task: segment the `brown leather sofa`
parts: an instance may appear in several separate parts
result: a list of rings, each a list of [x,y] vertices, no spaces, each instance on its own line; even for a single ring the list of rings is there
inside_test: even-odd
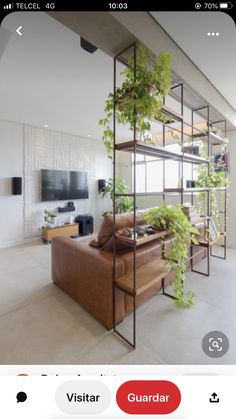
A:
[[[91,241],[91,236],[86,240],[78,241],[65,237],[58,237],[52,240],[52,279],[54,283],[75,300],[107,328],[111,328],[113,324],[113,287],[112,283],[113,263],[113,217],[110,215],[106,215],[97,237]],[[137,268],[155,259],[161,258],[161,245],[160,240],[155,240],[137,248],[136,255],[136,266]],[[133,265],[133,252],[130,247],[118,246],[116,260],[116,276],[118,278],[132,271]],[[122,321],[127,314],[132,311],[131,297],[120,290],[116,289],[116,321]],[[128,213],[116,215],[116,230],[119,230],[126,226],[133,227],[133,214]],[[137,297],[136,303],[137,307],[142,304],[161,289],[161,283],[157,283]],[[173,279],[173,272],[165,278],[165,286]],[[165,245],[166,249],[171,245],[171,237],[165,238]],[[144,222],[141,212],[137,216],[138,224],[143,224]],[[205,253],[194,258],[194,263],[203,257]],[[198,225],[199,230],[204,229],[204,225]]]

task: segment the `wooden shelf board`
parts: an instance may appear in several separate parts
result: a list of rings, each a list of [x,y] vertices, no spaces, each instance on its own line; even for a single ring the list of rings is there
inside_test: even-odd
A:
[[[215,190],[218,191],[222,190],[222,191],[226,189],[226,187],[207,188],[201,188],[195,187],[197,188],[183,188],[185,189],[179,188],[165,188],[164,191],[166,193],[191,193],[206,192],[211,190]]]
[[[133,238],[124,236],[120,234],[116,234],[116,238],[118,242],[132,246],[134,246],[135,243],[137,247],[138,246],[139,246],[152,241],[156,240],[169,234],[167,231],[159,231],[156,233],[151,235],[147,235],[147,233],[145,236],[139,237],[134,241],[134,239]]]
[[[138,296],[139,295],[166,277],[170,271],[166,264],[164,259],[160,258],[155,258],[155,260],[149,263],[142,266],[136,270],[136,291],[134,290],[133,285],[133,272],[125,275],[116,280],[116,286],[120,289],[134,296]]]
[[[211,144],[216,145],[224,144],[225,143],[224,139],[219,136],[216,134],[212,132],[210,132],[209,136],[209,140]],[[193,138],[204,138],[204,136],[207,142],[208,133],[204,132],[200,132],[198,133],[193,135]]]
[[[182,193],[191,193],[195,192],[195,193],[204,191],[208,191],[210,189],[206,188],[183,188],[185,189],[179,188],[166,188],[165,187],[164,192],[171,193],[177,193],[175,192]]]
[[[208,241],[205,239],[201,239],[199,242],[199,246],[204,247],[210,247],[217,243],[218,241],[226,236],[226,233],[220,233],[220,235],[216,240],[212,241]]]
[[[170,151],[162,147],[158,146],[154,146],[141,141],[136,140],[136,141],[130,140],[132,141],[127,141],[116,143],[115,149],[119,151],[124,151],[134,153],[134,149],[136,148],[136,152],[139,154],[156,156],[161,158],[172,159],[180,161],[183,159],[184,162],[195,163],[195,164],[208,163],[209,161],[201,157],[190,154],[184,153],[178,153]]]
[[[164,105],[163,106],[161,110],[162,113],[168,116],[170,115],[172,118],[173,119],[169,122],[167,122],[167,124],[176,121],[174,120],[181,121],[183,120],[183,115],[180,114],[176,112],[168,107]]]

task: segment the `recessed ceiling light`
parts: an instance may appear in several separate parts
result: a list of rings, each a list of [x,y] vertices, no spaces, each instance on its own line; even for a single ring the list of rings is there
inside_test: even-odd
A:
[[[44,128],[48,128],[48,125],[46,124],[44,124]]]
[[[89,137],[91,137],[91,134],[86,135]]]

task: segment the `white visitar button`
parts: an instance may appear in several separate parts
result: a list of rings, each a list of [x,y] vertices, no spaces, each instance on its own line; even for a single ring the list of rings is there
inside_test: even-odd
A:
[[[108,388],[104,383],[98,381],[94,381],[70,381],[66,382],[59,386],[58,390],[56,392],[56,401],[57,405],[63,412],[71,414],[83,415],[88,414],[97,414],[101,413],[106,410],[109,406],[111,401],[111,396],[110,392]]]

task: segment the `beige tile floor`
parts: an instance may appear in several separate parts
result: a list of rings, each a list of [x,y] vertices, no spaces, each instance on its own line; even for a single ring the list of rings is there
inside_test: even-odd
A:
[[[207,278],[193,273],[188,273],[186,286],[195,291],[197,295],[196,305],[189,309],[181,309],[174,306],[172,300],[160,295],[154,297],[137,311],[137,349],[133,352],[110,331],[106,330],[92,317],[51,282],[50,271],[50,245],[43,245],[41,241],[0,251],[0,364],[215,364],[236,364],[236,311],[235,307],[236,291],[236,251],[229,248],[227,262],[213,258],[211,276]],[[210,330],[220,330],[227,334],[230,340],[230,349],[224,358],[214,359],[207,357],[201,349],[201,339]],[[128,317],[119,327],[128,333],[132,318]]]

